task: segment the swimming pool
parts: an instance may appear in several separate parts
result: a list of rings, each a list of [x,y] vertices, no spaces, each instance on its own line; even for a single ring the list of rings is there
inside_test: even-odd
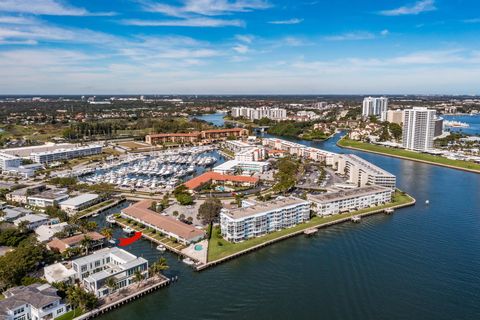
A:
[[[200,251],[203,250],[203,246],[199,244],[198,244],[194,246],[194,250],[196,251]]]

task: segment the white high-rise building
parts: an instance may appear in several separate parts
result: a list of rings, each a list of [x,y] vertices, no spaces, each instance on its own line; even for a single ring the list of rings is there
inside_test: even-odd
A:
[[[365,117],[375,116],[380,118],[381,121],[386,121],[387,112],[388,108],[388,98],[384,97],[380,97],[376,98],[372,97],[366,97],[363,101],[362,116]]]
[[[424,107],[416,107],[404,110],[403,131],[403,146],[407,149],[411,150],[424,151],[433,148],[433,141],[435,133],[435,121],[436,111],[428,109]]]
[[[258,120],[264,118],[268,118],[273,120],[277,120],[279,121],[287,119],[287,113],[286,109],[274,107],[275,108],[266,107],[262,107],[254,109],[255,108],[239,107],[233,107],[231,113],[232,117],[235,118],[241,117],[252,120]]]

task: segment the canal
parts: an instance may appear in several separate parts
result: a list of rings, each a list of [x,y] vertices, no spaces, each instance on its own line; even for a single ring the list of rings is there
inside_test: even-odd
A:
[[[177,260],[175,256],[167,254],[171,268],[166,275],[179,275],[179,282],[101,317],[102,320],[142,319],[343,319],[433,319],[480,319],[480,175],[398,159],[360,152],[352,152],[397,175],[399,187],[414,196],[418,201],[416,206],[399,210],[392,216],[378,215],[363,219],[360,224],[347,223],[320,230],[317,236],[307,238],[301,236],[270,246],[200,273],[194,272]],[[129,250],[152,261],[161,256],[149,242],[142,240],[132,245]],[[351,152],[336,147],[336,137],[324,142],[296,141],[335,152]],[[430,205],[424,204],[428,198]]]

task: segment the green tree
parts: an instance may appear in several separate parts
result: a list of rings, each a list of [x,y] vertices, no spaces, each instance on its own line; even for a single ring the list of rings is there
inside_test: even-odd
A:
[[[160,274],[164,271],[168,269],[169,269],[168,263],[166,258],[165,257],[161,257],[158,261],[154,262],[150,267],[150,272],[152,275],[156,274]]]
[[[101,234],[108,240],[112,239],[113,235],[113,230],[110,228],[104,228],[101,230]]]
[[[117,283],[116,279],[112,276],[110,277],[108,277],[105,281],[105,286],[109,289],[109,293],[112,293],[117,287]]]
[[[208,239],[210,239],[213,225],[214,222],[218,220],[220,212],[223,206],[220,200],[216,198],[207,198],[204,203],[201,204],[198,211],[197,218],[204,224],[210,226],[209,230]]]

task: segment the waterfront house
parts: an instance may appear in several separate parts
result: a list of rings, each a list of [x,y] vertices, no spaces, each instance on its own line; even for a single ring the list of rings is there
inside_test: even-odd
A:
[[[54,319],[66,313],[68,310],[67,306],[62,302],[61,297],[57,295],[57,290],[49,284],[40,284],[36,283],[28,286],[21,286],[12,288],[4,292],[5,299],[0,302],[0,319],[5,320],[45,320]]]
[[[127,287],[135,282],[135,274],[138,270],[144,278],[148,278],[148,261],[142,257],[138,257],[118,247],[112,248],[105,248],[97,251],[89,255],[72,261],[72,268],[75,272],[75,278],[80,280],[86,290],[91,292],[100,298],[109,294],[113,288],[109,288],[106,284],[108,278],[113,278],[116,284],[115,289],[121,289]]]
[[[65,252],[68,249],[72,249],[80,247],[83,239],[84,240],[86,236],[90,241],[90,248],[93,250],[101,248],[105,243],[105,237],[97,232],[90,232],[83,234],[79,234],[69,237],[61,239],[57,238],[52,238],[54,239],[47,243],[47,248],[53,251],[57,251],[61,253]]]

